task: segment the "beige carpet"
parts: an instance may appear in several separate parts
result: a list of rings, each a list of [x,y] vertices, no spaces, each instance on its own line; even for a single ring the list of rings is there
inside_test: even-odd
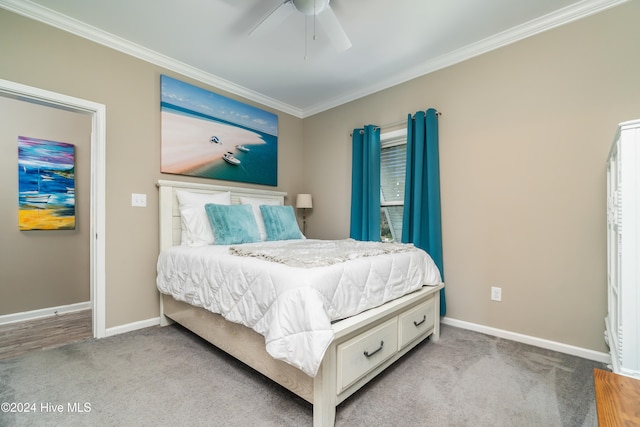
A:
[[[0,411],[0,426],[310,426],[312,422],[312,406],[178,326],[164,328],[155,327],[99,340],[92,340],[28,354],[0,361],[0,402],[16,403],[10,408],[23,413]],[[597,426],[592,368],[606,368],[599,363],[444,325],[440,342],[424,342],[371,383],[338,407],[336,426]]]

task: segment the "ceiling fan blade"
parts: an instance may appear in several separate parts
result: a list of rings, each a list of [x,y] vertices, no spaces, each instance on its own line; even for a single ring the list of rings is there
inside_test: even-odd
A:
[[[319,14],[317,16],[318,21],[322,27],[327,36],[338,51],[343,51],[349,49],[352,45],[349,39],[331,6],[327,4],[327,7]]]
[[[291,0],[286,0],[273,11],[259,22],[258,25],[249,32],[249,36],[261,36],[273,31],[277,27],[295,10]]]

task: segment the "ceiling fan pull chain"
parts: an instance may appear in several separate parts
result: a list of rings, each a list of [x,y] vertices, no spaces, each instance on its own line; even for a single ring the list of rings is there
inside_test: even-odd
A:
[[[316,7],[316,0],[314,0],[314,4],[313,23],[313,39],[315,42],[316,38],[316,18],[317,14]]]
[[[307,61],[308,49],[308,20],[306,16],[305,17],[305,28],[304,47],[304,58],[305,62]]]

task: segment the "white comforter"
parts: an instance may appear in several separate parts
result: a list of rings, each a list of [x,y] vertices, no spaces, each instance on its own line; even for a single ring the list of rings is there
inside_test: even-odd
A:
[[[201,247],[175,246],[162,251],[157,264],[157,286],[160,291],[177,299],[222,315],[228,320],[248,326],[265,337],[267,352],[276,359],[282,360],[300,369],[310,376],[315,376],[326,350],[333,338],[332,321],[351,316],[389,301],[428,285],[440,283],[440,273],[433,261],[425,252],[419,249],[404,252],[360,258],[323,267],[301,268],[250,257],[237,256],[229,253],[230,246],[214,245]],[[269,245],[280,246],[287,242],[268,242]],[[255,245],[265,246],[264,242]]]

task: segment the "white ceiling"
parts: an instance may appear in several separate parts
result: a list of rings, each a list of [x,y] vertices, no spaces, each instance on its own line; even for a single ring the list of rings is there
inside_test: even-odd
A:
[[[352,48],[342,52],[336,51],[317,24],[313,41],[313,19],[307,19],[307,37],[305,37],[305,16],[296,13],[289,16],[279,27],[259,38],[248,33],[284,0],[0,0],[0,7],[34,18],[221,88],[299,117],[305,117],[461,61],[526,37],[598,12],[627,0],[332,0],[330,4],[352,43]]]

